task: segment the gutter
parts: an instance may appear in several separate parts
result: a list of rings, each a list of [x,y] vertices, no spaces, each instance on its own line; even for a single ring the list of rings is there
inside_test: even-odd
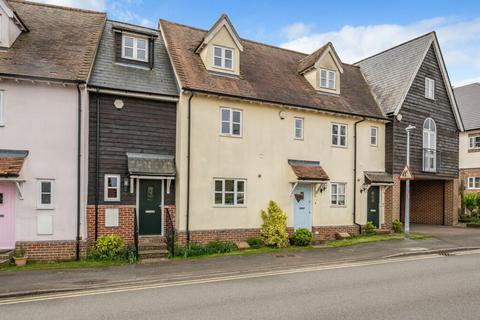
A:
[[[80,84],[77,84],[76,89],[77,87],[78,101],[78,116],[77,149],[77,215],[76,238],[76,261],[80,260],[80,234],[81,212],[81,136],[82,132],[81,128],[82,104]]]
[[[354,123],[354,175],[354,185],[353,183],[354,192],[353,196],[354,196],[353,202],[354,200],[353,207],[353,223],[357,226],[359,227],[359,232],[361,235],[362,231],[362,225],[356,222],[356,214],[357,210],[356,197],[357,188],[356,190],[357,180],[357,176],[356,178],[357,172],[357,125],[362,122],[366,121],[365,117],[363,119],[358,121]]]
[[[156,94],[151,94],[137,91],[129,90],[128,91],[120,89],[113,89],[105,87],[95,86],[95,88],[91,87],[87,90],[94,92],[105,94],[116,95],[128,97],[139,98],[153,100],[165,101],[172,102],[179,102],[179,98],[176,96],[171,96]]]
[[[194,92],[191,92],[191,94],[188,101],[188,132],[187,136],[188,136],[187,159],[187,197],[186,220],[186,225],[187,241],[187,245],[190,241],[190,230],[189,226],[190,214],[190,171],[191,155],[190,157],[191,149],[191,103],[192,99],[194,96]]]

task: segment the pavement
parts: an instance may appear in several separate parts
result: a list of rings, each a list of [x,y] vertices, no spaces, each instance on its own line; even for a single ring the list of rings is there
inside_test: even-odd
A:
[[[0,273],[0,299],[9,297],[47,293],[127,286],[132,285],[159,283],[170,283],[176,281],[189,281],[214,277],[221,277],[237,275],[246,275],[254,273],[296,269],[308,267],[376,260],[388,258],[422,254],[432,252],[480,248],[480,229],[473,229],[453,227],[423,226],[418,225],[412,227],[412,232],[431,234],[431,238],[417,241],[411,240],[398,240],[386,241],[340,248],[322,248],[299,251],[220,257],[191,260],[182,260],[166,261],[156,264],[142,264],[111,267],[84,269],[47,270],[12,271]]]
[[[1,316],[5,319],[59,319],[66,320],[89,319],[141,320],[152,319],[194,319],[198,320],[235,319],[319,319],[334,320],[352,319],[356,320],[453,319],[477,320],[480,309],[478,298],[480,291],[480,274],[477,269],[480,262],[480,250],[454,253],[450,256],[430,255],[407,257],[324,267],[299,268],[263,274],[259,273],[190,281],[177,281],[172,283],[66,293],[0,300]]]

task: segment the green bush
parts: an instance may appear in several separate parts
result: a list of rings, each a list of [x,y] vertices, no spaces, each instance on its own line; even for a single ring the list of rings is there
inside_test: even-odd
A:
[[[480,201],[476,198],[480,198],[474,193],[466,193],[463,198],[463,203],[466,209],[472,214],[477,207],[478,209],[478,201]]]
[[[184,246],[175,246],[175,256],[187,258],[188,257],[216,254],[226,253],[238,250],[238,246],[234,243],[229,241],[220,241],[212,241],[205,245],[200,244],[196,243],[190,243]]]
[[[313,236],[312,232],[305,228],[300,228],[296,230],[295,231],[292,237],[292,243],[297,246],[306,246],[310,245],[312,240]]]
[[[401,233],[403,231],[403,227],[402,222],[398,219],[397,219],[392,222],[392,228],[395,233]]]
[[[364,228],[364,233],[367,235],[372,235],[376,234],[376,227],[372,221],[368,221]]]
[[[246,241],[249,245],[251,249],[252,248],[254,249],[263,247],[265,245],[262,238],[260,237],[254,237],[246,240]]]
[[[261,215],[263,222],[260,233],[264,243],[268,246],[276,247],[280,248],[287,247],[289,243],[288,240],[289,235],[286,229],[286,224],[287,216],[274,201],[270,201],[269,206],[267,212],[261,209]]]
[[[109,261],[116,260],[124,258],[125,248],[123,239],[119,236],[113,235],[107,236],[102,236],[98,238],[93,249],[90,251],[89,256],[90,259],[100,261]]]
[[[129,246],[125,248],[124,253],[124,258],[128,263],[133,264],[137,262],[138,260],[138,254],[136,248],[133,246]]]

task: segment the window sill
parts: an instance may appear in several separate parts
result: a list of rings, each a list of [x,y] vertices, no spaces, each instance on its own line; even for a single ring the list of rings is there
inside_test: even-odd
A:
[[[228,205],[214,205],[213,208],[247,208],[247,206],[245,205],[230,206]]]
[[[304,141],[304,138],[294,138],[295,141]]]
[[[36,210],[55,210],[55,207],[54,206],[51,206],[47,207],[37,207]]]
[[[331,147],[336,148],[344,149],[348,149],[348,146],[335,145],[331,144]]]
[[[143,59],[138,59],[124,56],[122,55],[121,57],[122,59],[134,61],[139,62],[148,63],[148,59],[142,60]]]
[[[378,147],[378,144],[370,144],[371,147]]]
[[[221,137],[236,138],[243,138],[243,136],[241,135],[223,134],[220,134]]]
[[[104,199],[104,202],[108,202],[111,203],[115,202],[119,202],[122,200],[118,199]]]
[[[347,205],[330,205],[330,208],[347,208]]]
[[[215,70],[219,70],[217,71],[222,72],[235,73],[235,71],[232,67],[231,69],[217,66],[213,65],[210,67]]]

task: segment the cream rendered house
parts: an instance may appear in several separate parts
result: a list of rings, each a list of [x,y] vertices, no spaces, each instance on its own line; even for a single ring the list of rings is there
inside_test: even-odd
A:
[[[180,241],[188,240],[202,242],[217,239],[242,240],[258,234],[261,223],[260,210],[267,207],[269,200],[275,200],[288,215],[288,228],[293,229],[304,227],[310,229],[320,238],[329,238],[342,231],[355,233],[371,219],[379,228],[390,226],[391,222],[384,218],[384,192],[392,182],[392,177],[385,173],[385,116],[375,102],[358,68],[341,62],[331,42],[309,55],[241,39],[225,14],[207,31],[181,25],[161,20],[160,26],[181,91],[177,112],[177,139],[176,224]]]

